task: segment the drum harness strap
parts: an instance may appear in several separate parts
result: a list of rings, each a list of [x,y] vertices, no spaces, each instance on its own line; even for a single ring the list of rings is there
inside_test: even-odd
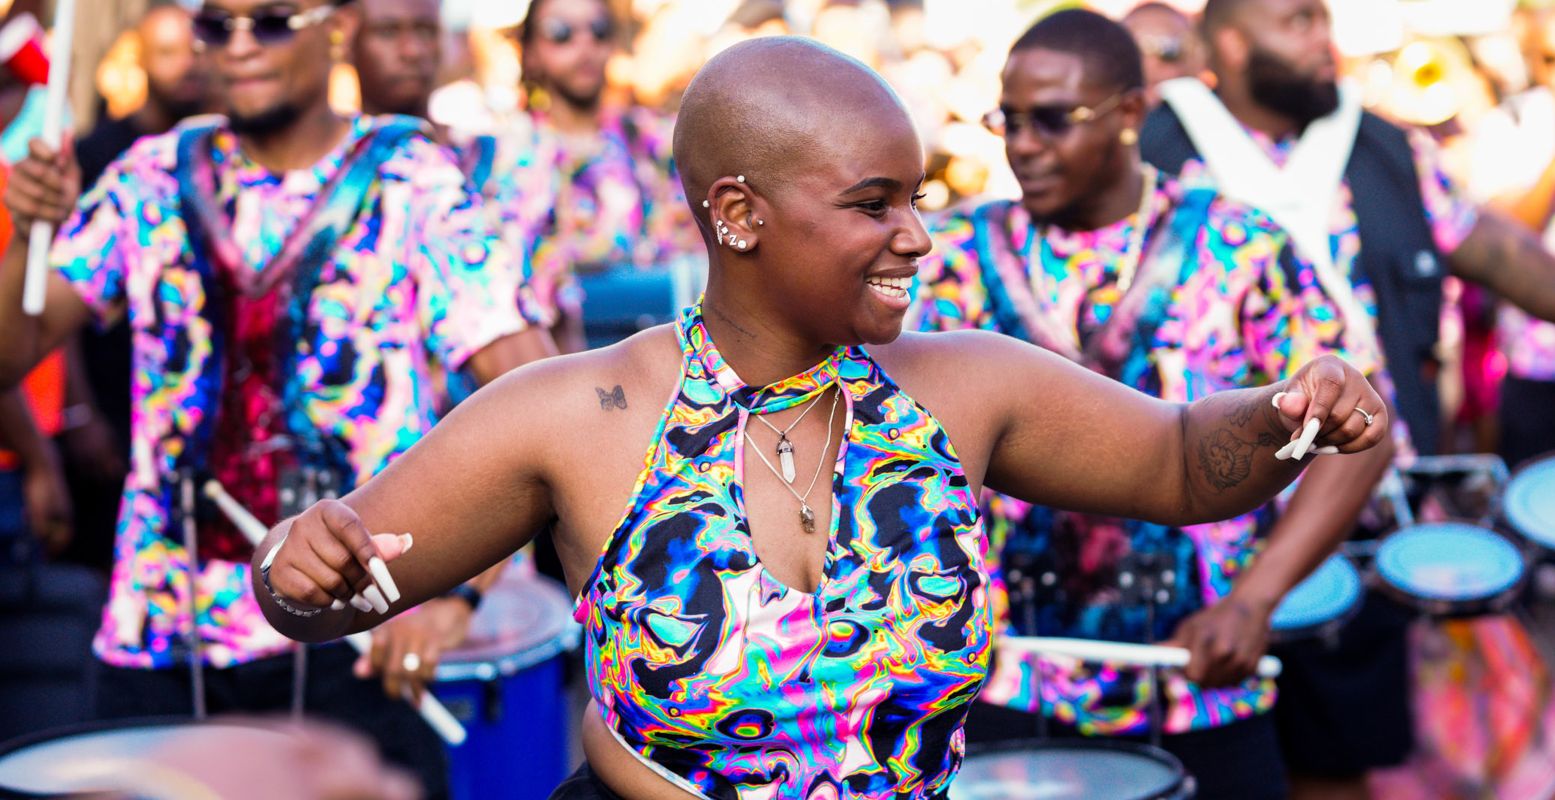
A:
[[[274,328],[279,360],[276,376],[286,384],[279,388],[284,405],[280,427],[301,439],[303,448],[318,457],[328,453],[316,427],[295,415],[302,414],[301,389],[293,362],[306,321],[309,301],[339,241],[363,211],[382,165],[409,137],[428,134],[422,122],[405,117],[389,117],[380,122],[352,146],[338,170],[321,191],[313,209],[295,227],[275,256],[257,273],[247,267],[221,202],[212,144],[221,124],[193,125],[183,130],[178,140],[175,173],[180,190],[180,211],[188,234],[193,267],[211,296],[201,313],[211,322],[212,348],[227,362],[247,362],[240,351],[245,346],[220,316],[226,311],[241,313],[240,300],[281,292]],[[199,569],[195,473],[209,470],[217,414],[207,414],[185,449],[178,471],[183,543],[188,559],[189,653],[194,714],[198,720],[206,717],[202,642],[198,623],[197,588]],[[294,650],[293,715],[301,716],[306,684],[306,646]],[[217,370],[224,390],[237,363],[230,363]],[[241,320],[225,320],[234,326]]]

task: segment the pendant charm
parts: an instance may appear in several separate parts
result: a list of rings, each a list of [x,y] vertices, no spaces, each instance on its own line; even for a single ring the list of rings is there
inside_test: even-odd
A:
[[[793,454],[793,446],[786,436],[780,436],[776,449],[781,469],[783,479],[791,485],[796,479],[796,471]]]
[[[816,529],[814,513],[808,505],[802,505],[800,512],[800,520],[803,528],[806,533],[814,533]]]

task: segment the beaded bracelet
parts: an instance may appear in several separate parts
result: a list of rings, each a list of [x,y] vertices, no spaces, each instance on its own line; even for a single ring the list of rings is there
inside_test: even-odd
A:
[[[301,618],[310,618],[318,615],[323,612],[324,608],[303,609],[293,605],[274,590],[269,579],[269,572],[273,561],[287,537],[283,536],[261,563],[260,570],[261,582],[277,606],[288,613]]]

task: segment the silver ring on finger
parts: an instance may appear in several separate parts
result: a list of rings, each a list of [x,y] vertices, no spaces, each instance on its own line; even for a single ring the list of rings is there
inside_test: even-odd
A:
[[[1371,427],[1374,422],[1374,415],[1357,406],[1354,411],[1362,416],[1365,422],[1365,427]]]
[[[419,671],[422,665],[421,657],[416,652],[406,653],[401,662],[403,669],[407,672],[415,673]]]

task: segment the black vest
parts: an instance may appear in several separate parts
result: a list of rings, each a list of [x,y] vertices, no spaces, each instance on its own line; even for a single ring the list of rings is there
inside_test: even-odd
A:
[[[1438,339],[1444,270],[1424,208],[1412,149],[1404,132],[1373,114],[1364,112],[1345,175],[1353,197],[1361,245],[1355,269],[1374,287],[1378,309],[1378,329],[1389,373],[1396,386],[1398,412],[1409,428],[1413,444],[1421,454],[1434,454],[1438,450],[1440,422],[1435,347]],[[1201,157],[1174,111],[1164,104],[1149,115],[1142,129],[1141,152],[1145,160],[1162,170],[1177,175],[1187,161]]]

